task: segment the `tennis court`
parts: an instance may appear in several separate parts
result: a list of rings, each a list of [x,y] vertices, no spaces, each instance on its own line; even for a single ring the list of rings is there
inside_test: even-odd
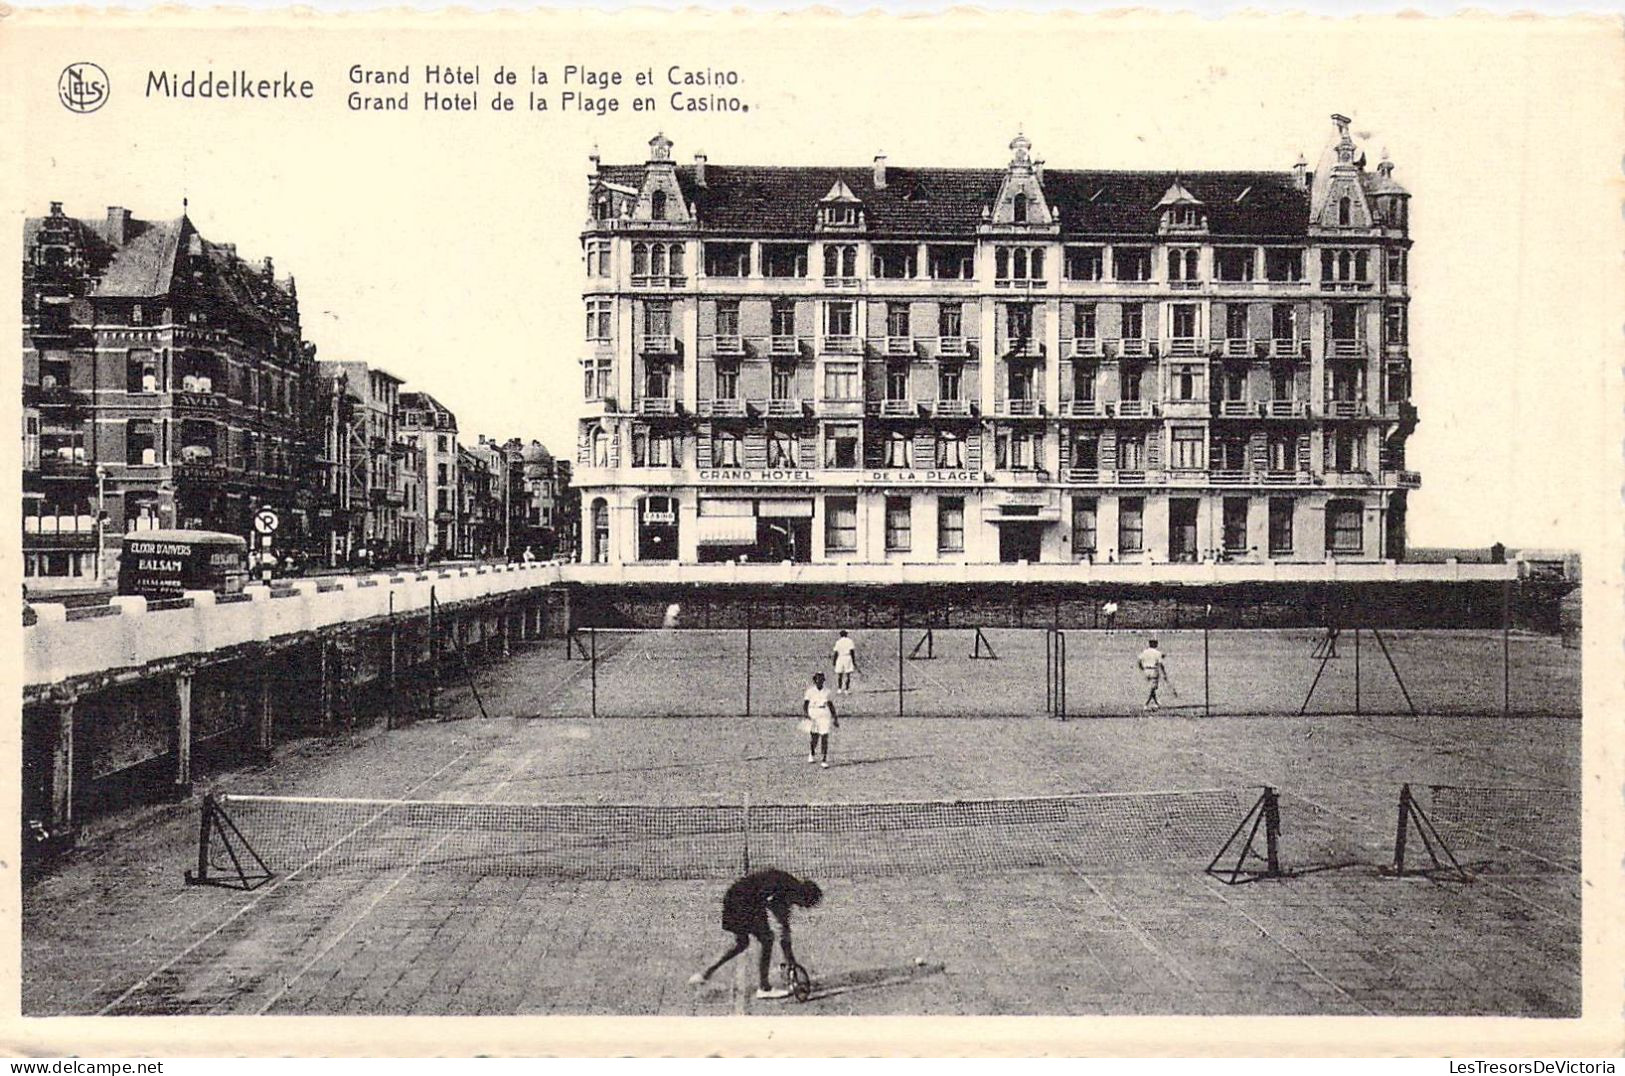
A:
[[[625,652],[597,666],[600,693],[678,678],[693,695],[689,718],[534,717],[593,672],[551,644],[475,674],[490,716],[286,745],[272,764],[227,775],[207,791],[271,801],[226,801],[248,842],[263,845],[274,875],[251,891],[181,884],[198,857],[199,801],[107,819],[77,855],[24,891],[23,1010],[28,1014],[545,1014],[1441,1013],[1562,1016],[1579,1012],[1580,885],[1572,827],[1512,811],[1506,795],[1425,794],[1420,797],[1475,879],[1388,878],[1401,784],[1550,790],[1572,810],[1579,783],[1579,721],[1557,717],[1388,713],[1204,718],[1186,709],[1134,720],[896,718],[897,695],[869,684],[883,639],[859,634],[860,680],[843,705],[829,771],[809,766],[794,718],[805,672],[827,661],[827,633],[768,650],[747,718],[739,678],[689,657]],[[742,958],[700,990],[683,982],[727,943],[715,922],[742,828],[752,836],[752,866],[788,858],[824,883],[826,903],[796,917],[797,951],[814,976],[808,1003],[752,1000],[754,959]],[[970,661],[938,632],[936,658],[905,664],[905,686],[972,713],[999,690],[1044,713],[1043,655],[987,633],[1000,657]],[[1288,877],[1227,886],[1202,870],[1264,785],[1280,788],[1280,857]],[[1068,664],[1123,666],[1122,698],[1133,704],[1132,636],[1100,634],[1100,655],[1071,642]],[[1166,642],[1177,687],[1190,694],[1186,636]],[[468,718],[479,713],[466,685],[443,693],[444,710]],[[1309,636],[1290,641],[1295,681],[1314,673]],[[1008,673],[1016,661],[1038,666],[1034,683]]]

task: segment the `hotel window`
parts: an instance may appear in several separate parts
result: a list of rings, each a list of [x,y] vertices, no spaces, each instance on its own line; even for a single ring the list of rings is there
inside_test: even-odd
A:
[[[1332,453],[1331,470],[1341,473],[1356,473],[1363,470],[1364,462],[1364,438],[1357,433],[1348,431],[1339,431],[1333,437],[1331,443]]]
[[[1385,326],[1387,342],[1391,344],[1402,344],[1407,342],[1407,326],[1406,307],[1401,304],[1389,304],[1386,309]]]
[[[662,363],[651,365],[645,371],[644,395],[648,398],[659,399],[669,399],[672,395],[672,375],[670,367]]]
[[[584,399],[594,401],[603,399],[611,394],[612,372],[612,360],[607,357],[587,360],[584,364]]]
[[[1227,554],[1245,554],[1248,550],[1248,522],[1249,500],[1244,497],[1228,497],[1223,499],[1222,516],[1222,537],[1223,551]]]
[[[1117,465],[1119,470],[1136,471],[1143,470],[1145,465],[1145,444],[1143,436],[1120,436],[1117,443]]]
[[[1119,378],[1119,399],[1124,402],[1137,402],[1141,400],[1142,371],[1136,368],[1125,368],[1120,371]]]
[[[719,300],[716,304],[715,312],[716,318],[716,335],[720,337],[737,337],[739,333],[739,321],[740,305],[737,300]]]
[[[751,260],[751,247],[750,243],[726,242],[708,242],[703,245],[704,267],[705,274],[712,277],[735,278],[750,276]]]
[[[1335,553],[1360,553],[1364,550],[1363,531],[1363,510],[1360,502],[1346,501],[1331,501],[1326,508],[1327,521],[1326,538],[1328,551]]]
[[[1074,306],[1074,336],[1079,339],[1086,340],[1092,340],[1096,338],[1098,329],[1098,320],[1096,303],[1081,303]]]
[[[591,458],[595,467],[609,467],[611,463],[611,443],[609,433],[601,428],[593,431],[591,445]]]
[[[773,300],[771,313],[772,335],[782,337],[792,337],[796,336],[795,311],[795,304],[793,300]]]
[[[1104,276],[1104,250],[1100,247],[1072,247],[1066,249],[1064,265],[1066,279],[1081,281],[1101,281]]]
[[[132,465],[153,465],[157,463],[156,432],[154,423],[149,420],[129,420],[126,429],[126,463]]]
[[[1025,471],[1038,469],[1042,454],[1042,435],[1034,430],[999,430],[996,440],[996,464],[999,469]]]
[[[963,324],[962,320],[963,312],[962,304],[956,303],[944,303],[939,306],[939,335],[948,338],[960,338],[963,334]]]
[[[892,468],[906,469],[912,467],[912,440],[908,434],[902,431],[891,431],[888,437],[886,452],[886,467]]]
[[[1387,279],[1390,284],[1402,284],[1406,282],[1407,266],[1407,253],[1401,249],[1392,249],[1387,252],[1386,258],[1387,266]]]
[[[1225,315],[1226,337],[1232,340],[1244,340],[1249,336],[1248,321],[1248,309],[1244,304],[1232,303],[1227,306]]]
[[[1194,249],[1175,248],[1168,251],[1168,274],[1170,282],[1195,282],[1199,280],[1199,252]]]
[[[1112,258],[1114,279],[1120,281],[1149,281],[1151,277],[1151,249],[1142,247],[1120,247],[1113,250]]]
[[[794,399],[794,372],[791,368],[776,364],[771,371],[770,399],[777,401],[786,401]]]
[[[1197,307],[1193,304],[1174,304],[1171,310],[1171,322],[1172,338],[1182,340],[1190,340],[1195,338],[1197,334]]]
[[[944,401],[959,401],[961,397],[962,385],[962,369],[956,366],[943,366],[939,368],[938,381],[938,399]]]
[[[1355,251],[1326,249],[1322,251],[1322,278],[1327,281],[1346,282],[1364,282],[1368,280],[1369,253],[1364,250]]]
[[[852,365],[829,366],[825,369],[824,398],[831,401],[857,401],[862,399],[861,377],[859,367]]]
[[[1205,468],[1205,430],[1199,427],[1175,427],[1171,434],[1170,466],[1176,470],[1199,470]]]
[[[719,430],[714,433],[712,441],[712,466],[719,468],[738,468],[740,464],[740,439],[735,432],[728,430]]]
[[[931,279],[957,279],[969,280],[974,278],[974,248],[967,246],[928,246],[928,266]]]
[[[1352,216],[1351,209],[1351,199],[1346,196],[1339,199],[1338,208],[1338,224],[1341,226],[1350,226]]]
[[[151,350],[130,350],[127,359],[127,391],[133,393],[153,393],[158,391],[158,364]]]
[[[909,371],[907,365],[892,365],[888,367],[886,378],[886,400],[903,401],[910,399],[910,384]]]
[[[1294,543],[1293,530],[1294,501],[1290,498],[1271,498],[1269,502],[1269,553],[1273,555],[1288,554],[1292,552]]]
[[[1297,336],[1297,320],[1295,308],[1292,304],[1275,304],[1272,308],[1272,335],[1275,339],[1286,340],[1295,340]]]
[[[1270,439],[1268,446],[1270,471],[1278,473],[1291,472],[1297,470],[1297,443],[1295,438],[1278,436]]]
[[[825,547],[828,552],[850,552],[857,550],[857,503],[855,497],[841,497],[831,496],[825,498]]]
[[[908,552],[911,548],[911,500],[907,497],[886,497],[885,502],[885,547],[888,552]]]
[[[857,247],[853,245],[835,244],[826,244],[823,249],[824,265],[824,277],[829,278],[853,278],[857,277],[856,266]]]
[[[800,463],[799,437],[791,431],[770,431],[768,442],[768,466],[776,468],[791,468],[798,467]]]
[[[837,337],[850,337],[855,335],[855,319],[854,304],[850,302],[831,302],[825,304],[825,335]]]
[[[886,279],[910,279],[916,276],[917,247],[911,244],[876,244],[872,249],[872,275],[877,278]]]
[[[638,467],[670,467],[676,465],[672,436],[667,433],[636,431],[633,440],[633,466]]]
[[[608,240],[589,240],[586,244],[586,272],[589,277],[606,277],[610,275],[610,259],[611,245]]]
[[[1026,224],[1028,217],[1028,196],[1024,193],[1016,193],[1012,201],[1012,219],[1015,224]]]
[[[1006,306],[1007,320],[1007,332],[1011,342],[1026,342],[1033,338],[1033,309],[1030,305],[1020,304],[1010,304]]]
[[[1041,280],[1044,275],[1044,252],[1042,248],[1012,247],[997,247],[995,253],[995,278],[1000,281],[1019,280]]]
[[[1098,370],[1097,364],[1078,362],[1073,364],[1073,399],[1080,401],[1087,402],[1096,400],[1096,378]]]
[[[1215,275],[1218,280],[1229,282],[1247,282],[1255,279],[1256,269],[1256,254],[1253,248],[1222,248],[1215,251]]]
[[[1204,400],[1206,396],[1203,386],[1203,367],[1187,365],[1173,367],[1170,378],[1171,399],[1176,402],[1196,402]]]
[[[821,222],[826,225],[849,226],[858,224],[858,213],[856,207],[851,205],[827,205],[821,211]]]
[[[1093,557],[1097,549],[1097,500],[1091,497],[1074,497],[1072,504],[1072,550],[1075,558]]]
[[[1265,271],[1266,279],[1273,282],[1298,282],[1304,279],[1303,248],[1265,248]]]
[[[936,448],[936,466],[945,469],[961,469],[965,466],[964,439],[958,432],[945,430],[938,433]]]
[[[956,496],[944,496],[938,498],[938,553],[959,553],[964,551],[964,498]]]
[[[834,469],[852,469],[858,467],[859,453],[859,428],[855,425],[842,424],[828,426],[825,431],[825,450],[824,467]]]
[[[1143,522],[1144,500],[1138,497],[1120,498],[1118,518],[1118,554],[1140,554],[1143,550]]]
[[[671,337],[672,311],[671,306],[666,303],[647,303],[644,307],[644,332],[646,337],[667,338]]]
[[[763,276],[778,278],[802,278],[807,276],[808,252],[805,244],[764,244],[761,249]]]
[[[1123,307],[1121,312],[1122,328],[1122,335],[1125,340],[1140,340],[1144,338],[1144,313],[1143,306],[1135,304]]]
[[[739,367],[736,362],[717,363],[715,371],[716,390],[715,397],[720,400],[737,400],[739,396]]]
[[[587,300],[586,315],[586,340],[591,341],[608,341],[611,336],[612,301],[603,299]]]
[[[654,191],[651,196],[651,220],[665,220],[667,213],[667,194],[662,191]]]
[[[612,207],[611,200],[607,197],[600,197],[594,202],[593,211],[593,216],[595,220],[607,220],[611,218],[612,214]]]
[[[910,314],[909,303],[887,303],[887,336],[895,338],[907,338],[911,335],[910,326]]]

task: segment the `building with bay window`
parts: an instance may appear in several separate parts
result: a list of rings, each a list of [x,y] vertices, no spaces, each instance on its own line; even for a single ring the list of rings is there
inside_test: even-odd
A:
[[[757,167],[675,163],[670,140],[657,135],[643,165],[591,164],[585,251],[583,397],[576,470],[583,561],[1137,562],[1382,560],[1403,558],[1407,493],[1420,481],[1406,466],[1405,443],[1414,426],[1407,333],[1408,196],[1385,158],[1372,170],[1342,117],[1320,165],[1275,172],[1129,172],[1048,170],[1019,134],[1003,169],[899,168]]]

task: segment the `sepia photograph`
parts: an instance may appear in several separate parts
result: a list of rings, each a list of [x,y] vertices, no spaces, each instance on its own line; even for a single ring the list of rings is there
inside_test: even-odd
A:
[[[1354,1017],[1262,1023],[1246,1050],[1393,1053],[1446,1049],[1597,1054],[1618,1050],[1620,269],[1621,44],[1610,20],[1098,16],[972,11],[922,17],[651,11],[359,16],[171,11],[123,17],[23,10],[0,22],[0,78],[23,153],[7,186],[19,322],[18,575],[15,920],[19,954],[12,1050],[68,1017],[508,1017],[504,1053],[593,1040],[595,1052],[1015,1052],[975,1018],[1052,1017],[1043,1036],[1061,1054],[1207,1037],[1199,1018]],[[278,1050],[274,1024],[199,1020],[222,1054]],[[383,1053],[435,1040],[435,1021],[364,1025]],[[74,1025],[139,1042],[164,1022],[91,1020]]]

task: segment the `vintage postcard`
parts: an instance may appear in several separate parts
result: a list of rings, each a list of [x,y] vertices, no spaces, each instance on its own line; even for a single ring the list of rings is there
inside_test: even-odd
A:
[[[1616,1056],[1620,1049],[1621,172],[1625,67],[1615,19],[884,13],[33,11],[0,17],[7,314],[16,320],[3,560],[20,603],[7,749],[18,815],[2,859],[17,961],[0,1046],[11,1053],[1299,1054]]]

